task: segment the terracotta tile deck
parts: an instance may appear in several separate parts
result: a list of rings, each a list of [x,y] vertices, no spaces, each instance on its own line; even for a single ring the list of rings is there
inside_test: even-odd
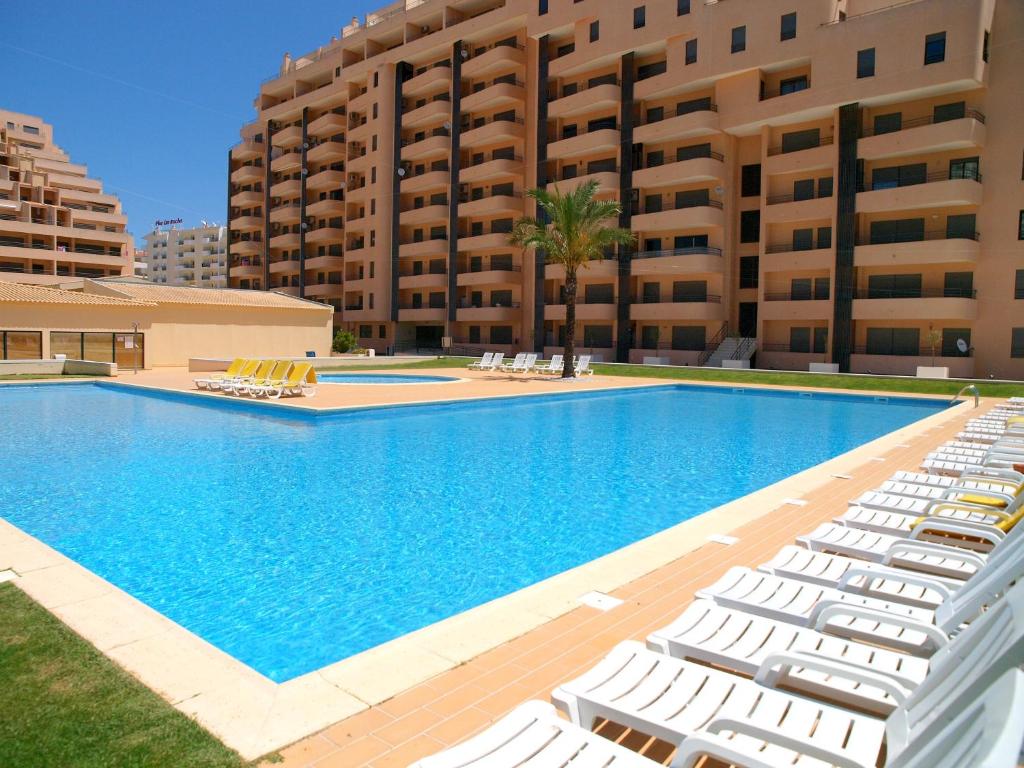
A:
[[[612,593],[626,602],[606,613],[583,606],[402,693],[280,751],[285,761],[274,766],[330,768],[402,766],[468,738],[528,698],[547,699],[553,687],[584,672],[621,640],[640,639],[675,618],[693,598],[694,591],[717,580],[730,566],[755,566],[771,558],[786,543],[845,510],[848,500],[888,479],[898,469],[916,469],[925,453],[957,433],[964,421],[995,403],[989,400],[981,410],[969,410],[881,455],[882,461],[867,460],[851,472],[851,479],[834,479],[805,496],[807,506],[786,504],[732,532],[740,539],[735,545],[725,546],[709,542],[677,560],[627,584]],[[663,763],[672,755],[670,747],[606,723],[600,731]]]

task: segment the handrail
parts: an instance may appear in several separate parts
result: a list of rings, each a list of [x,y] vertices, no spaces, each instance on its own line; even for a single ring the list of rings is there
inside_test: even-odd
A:
[[[737,344],[730,359],[735,360],[744,359],[742,356],[752,347],[756,346],[757,340],[756,338],[746,337],[747,338],[742,338],[739,344]]]
[[[978,409],[980,395],[976,385],[971,384],[963,387],[959,391],[950,402],[950,405],[955,404],[964,392],[970,392],[974,397],[974,407]]]
[[[724,341],[728,337],[729,327],[728,323],[726,322],[710,341],[706,343],[704,351],[702,351],[698,358],[697,367],[703,366]]]

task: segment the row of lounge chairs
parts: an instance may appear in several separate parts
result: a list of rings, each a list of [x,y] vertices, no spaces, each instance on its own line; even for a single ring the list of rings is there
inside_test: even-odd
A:
[[[415,764],[415,768],[481,768],[611,766],[618,768],[656,768],[659,764],[590,731],[604,720],[677,745],[671,766],[695,766],[705,761],[757,768],[781,766],[842,766],[846,768],[1010,768],[1018,763],[1024,731],[1024,551],[1024,473],[1004,465],[1024,438],[1024,400],[1014,399],[967,426],[990,437],[988,452],[961,474],[928,458],[925,472],[899,472],[878,489],[852,501],[846,513],[782,549],[775,558],[756,569],[734,567],[716,583],[695,593],[697,598],[674,623],[648,636],[646,644],[622,642],[588,673],[555,689],[551,699],[570,719],[559,718],[550,703],[527,702],[474,738]]]
[[[263,397],[278,399],[283,396],[315,396],[317,379],[313,366],[309,363],[295,363],[285,360],[270,360],[235,358],[224,373],[215,373],[209,376],[194,379],[196,388],[236,395],[245,395],[258,398]]]
[[[538,361],[539,355],[532,353],[518,353],[512,361],[505,362],[504,353],[498,353],[486,352],[479,360],[469,364],[468,370],[497,371],[516,373],[532,373],[556,375],[561,375],[563,371],[564,356],[560,354],[552,355],[551,360],[546,362]],[[582,355],[574,359],[574,371],[576,376],[592,375],[593,371],[590,367],[592,355]]]

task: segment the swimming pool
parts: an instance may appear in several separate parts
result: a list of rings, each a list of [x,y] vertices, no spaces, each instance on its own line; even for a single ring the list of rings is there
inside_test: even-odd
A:
[[[429,383],[441,383],[459,381],[457,377],[434,375],[397,374],[324,373],[318,375],[318,380],[327,383],[358,384],[406,384]]]
[[[280,415],[282,409],[185,395],[171,398],[107,383],[0,387],[0,439],[8,449],[0,467],[0,515],[275,681],[285,681],[596,558],[938,411],[943,402],[676,386],[370,410],[328,416]]]

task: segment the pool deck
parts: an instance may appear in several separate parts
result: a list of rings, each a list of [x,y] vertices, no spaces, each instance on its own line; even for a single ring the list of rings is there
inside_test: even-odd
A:
[[[769,559],[783,545],[844,510],[848,499],[879,484],[899,469],[915,469],[927,452],[959,431],[964,421],[1000,401],[984,400],[979,411],[964,405],[936,413],[833,459],[582,566],[278,686],[22,531],[0,520],[0,570],[18,575],[14,582],[129,671],[250,759],[279,748],[286,766],[400,767],[466,738],[529,698],[546,698],[554,686],[583,672],[623,639],[638,639],[675,618],[692,599],[693,593],[735,565],[754,566]],[[281,407],[347,408],[668,384],[673,381],[596,376],[569,384],[542,378],[466,372],[455,369],[419,369],[415,373],[463,376],[461,382],[409,385],[322,385],[316,397],[281,400]],[[182,369],[166,369],[119,376],[118,383],[170,390],[192,390],[193,375]],[[580,603],[580,597],[595,590],[624,601],[606,612]],[[708,540],[717,534],[737,537],[731,546]],[[661,745],[653,745],[651,755],[662,759]]]

